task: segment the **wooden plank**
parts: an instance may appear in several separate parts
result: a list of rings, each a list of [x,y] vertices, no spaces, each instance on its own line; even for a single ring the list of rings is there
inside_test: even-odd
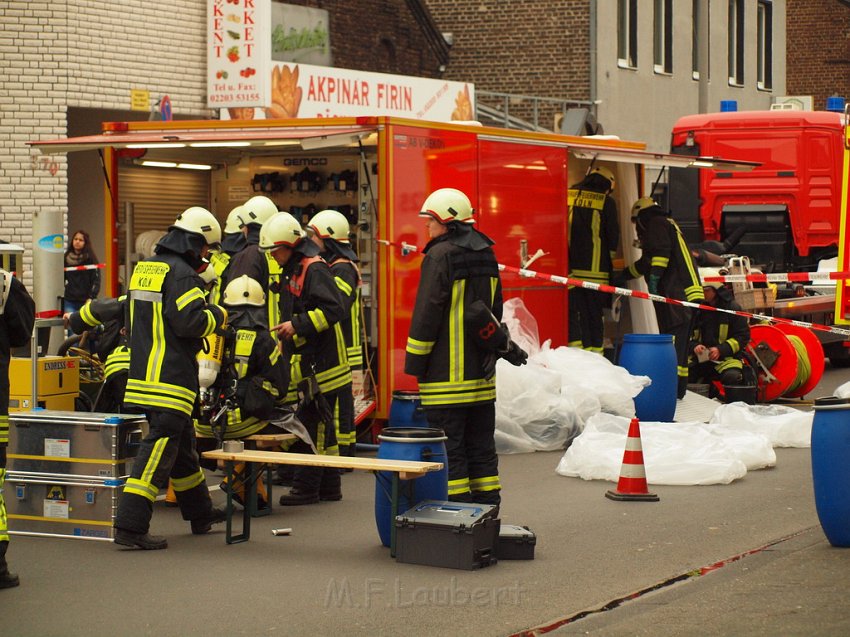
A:
[[[399,473],[402,479],[408,479],[421,476],[428,472],[439,471],[443,468],[443,463],[358,457],[317,455],[271,451],[247,450],[239,452],[226,452],[221,449],[203,452],[203,456],[208,459],[225,461],[242,462],[254,462],[268,464],[284,464],[300,466],[312,466],[338,468],[347,468],[374,471],[389,471]]]

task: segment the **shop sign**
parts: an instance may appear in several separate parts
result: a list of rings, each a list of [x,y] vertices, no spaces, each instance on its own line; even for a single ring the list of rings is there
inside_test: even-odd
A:
[[[332,60],[329,31],[329,16],[327,10],[275,2],[272,6],[271,59],[278,62],[291,62],[327,66],[332,65]]]

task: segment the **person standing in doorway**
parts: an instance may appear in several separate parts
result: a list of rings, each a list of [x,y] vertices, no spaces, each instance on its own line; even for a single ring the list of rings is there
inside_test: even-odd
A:
[[[83,230],[77,230],[73,235],[70,243],[64,255],[65,277],[63,312],[70,313],[79,311],[88,300],[97,298],[100,290],[100,272],[98,268],[84,269],[80,266],[93,266],[98,264],[98,259],[92,247],[89,234]]]

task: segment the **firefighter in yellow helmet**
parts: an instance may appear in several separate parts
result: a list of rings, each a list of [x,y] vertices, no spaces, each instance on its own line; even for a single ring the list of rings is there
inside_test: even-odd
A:
[[[345,318],[346,314],[337,285],[329,266],[319,255],[319,246],[306,238],[297,220],[288,213],[279,212],[263,224],[259,238],[259,248],[272,256],[281,268],[281,277],[289,283],[281,292],[280,323],[272,326],[282,343],[284,355],[290,361],[291,379],[286,400],[292,404],[301,398],[297,414],[309,433],[318,452],[327,455],[339,455],[336,433],[338,425],[340,395],[351,394],[351,376],[340,322]],[[321,500],[335,501],[342,498],[340,474],[338,470],[315,467],[297,467],[294,471],[291,491],[280,498],[281,505],[313,504]],[[310,447],[301,441],[292,446],[293,451],[311,452]]]
[[[430,240],[424,248],[420,279],[406,347],[405,373],[417,377],[422,406],[429,424],[445,431],[448,463],[448,496],[450,500],[499,505],[501,488],[495,444],[495,354],[498,348],[488,348],[500,338],[505,357],[515,355],[514,364],[522,364],[524,352],[514,345],[510,355],[500,324],[503,303],[500,275],[491,240],[472,226],[473,210],[470,200],[462,191],[443,187],[427,197],[421,208]]]
[[[613,172],[605,166],[594,166],[583,180],[570,188],[568,193],[569,215],[568,223],[569,277],[600,284],[608,284],[613,271],[613,262],[618,248],[620,237],[617,206],[611,194],[616,186]],[[611,300],[610,295],[576,286],[569,289],[569,345],[582,348],[597,353],[603,353],[603,309]]]
[[[128,287],[130,350],[130,367],[124,399],[126,407],[144,412],[149,424],[149,433],[142,441],[120,500],[115,522],[115,544],[144,549],[162,549],[168,547],[166,538],[149,534],[153,505],[159,491],[171,477],[183,518],[189,520],[193,534],[206,534],[215,523],[225,521],[225,512],[213,507],[196,450],[192,415],[197,405],[199,385],[195,358],[202,345],[202,340],[222,325],[226,315],[222,308],[207,303],[199,271],[210,246],[221,241],[221,228],[215,217],[205,208],[193,207],[183,212],[156,246],[155,255],[136,265]]]
[[[674,299],[700,303],[704,299],[703,289],[694,259],[677,224],[651,197],[642,197],[633,204],[631,220],[635,225],[642,252],[640,259],[626,268],[614,283],[621,286],[625,280],[644,276],[650,293]],[[678,377],[677,398],[683,398],[687,389],[688,375],[688,348],[694,316],[692,308],[660,302],[654,304],[660,331],[673,336],[677,359],[677,373]]]
[[[357,264],[359,260],[350,243],[350,225],[345,216],[336,210],[323,210],[312,217],[307,225],[307,230],[312,240],[321,250],[320,254],[329,265],[340,292],[346,316],[340,323],[345,342],[349,365],[353,373],[363,367],[363,347],[361,335],[361,296],[362,279]],[[356,448],[356,435],[354,405],[354,397],[340,394],[339,427],[337,436],[341,455],[354,456]]]

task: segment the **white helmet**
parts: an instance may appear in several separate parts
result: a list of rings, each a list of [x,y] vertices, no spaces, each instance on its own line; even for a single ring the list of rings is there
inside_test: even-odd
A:
[[[703,283],[702,284],[704,288],[709,287],[716,289],[721,289],[724,285],[724,283],[719,281],[705,281],[705,277],[717,277],[729,274],[725,268],[703,267],[698,269],[699,276]]]
[[[348,244],[350,243],[349,238],[350,227],[348,221],[343,214],[335,210],[321,210],[311,218],[307,225],[316,235],[322,239],[332,239],[338,242]]]
[[[265,294],[261,285],[259,282],[245,274],[231,281],[226,287],[223,294],[223,304],[227,306],[240,306],[245,305],[259,307],[265,306]]]
[[[588,175],[598,174],[610,182],[610,189],[613,190],[615,185],[615,177],[613,172],[608,168],[604,166],[596,165],[589,171]]]
[[[224,229],[224,234],[234,234],[240,232],[240,231],[244,224],[241,218],[245,215],[244,206],[240,205],[231,210],[227,217]]]
[[[259,237],[259,248],[264,251],[269,251],[281,246],[294,247],[301,241],[304,236],[299,222],[288,212],[278,212],[266,221],[261,227]]]
[[[452,188],[442,188],[431,193],[426,199],[418,216],[430,216],[440,223],[445,224],[453,221],[457,221],[470,224],[474,222],[473,215],[474,211],[468,197],[462,191]]]
[[[242,207],[242,214],[239,215],[243,225],[254,224],[261,225],[278,212],[277,206],[272,200],[265,196],[259,195],[251,198],[244,203]]]
[[[180,214],[170,228],[178,228],[196,234],[202,235],[208,245],[214,245],[220,243],[221,239],[221,228],[219,222],[211,212],[202,207],[194,206],[185,210]]]

